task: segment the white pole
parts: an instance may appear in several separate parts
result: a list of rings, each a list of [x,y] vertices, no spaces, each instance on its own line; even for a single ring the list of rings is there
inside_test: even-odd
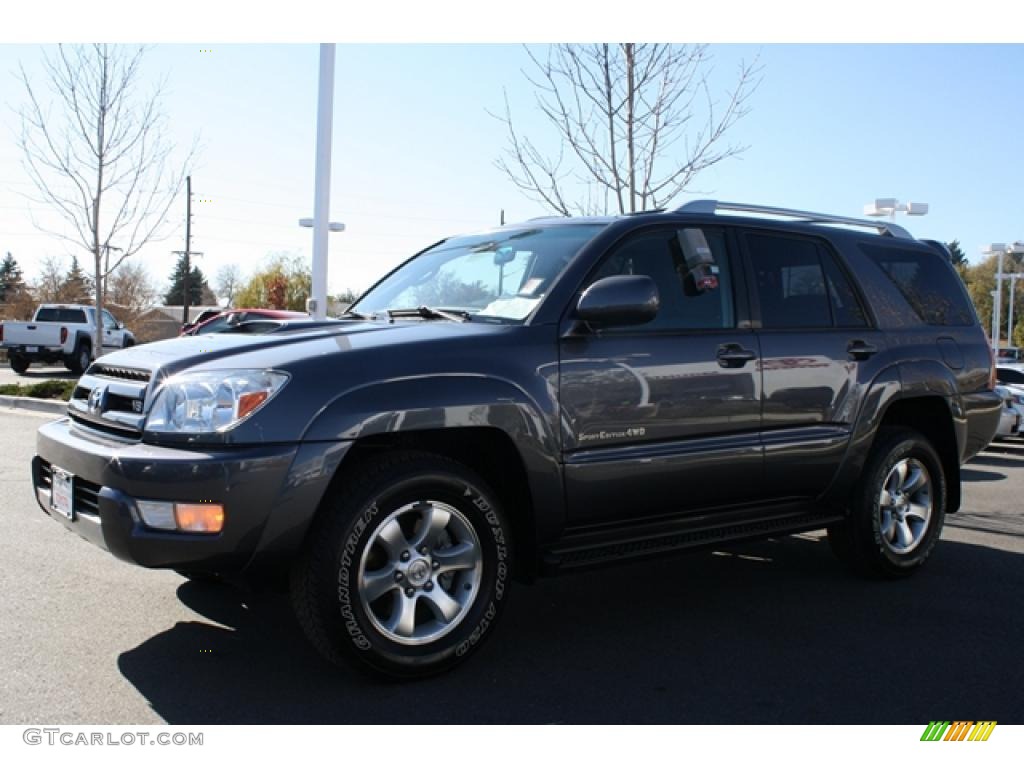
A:
[[[993,335],[992,342],[994,352],[998,357],[999,337],[999,321],[1001,317],[1001,288],[1003,265],[1004,250],[998,250],[998,256],[996,282],[996,291],[993,309],[992,334]]]
[[[1012,273],[1009,277],[1011,283],[1008,311],[1008,319],[1007,332],[1008,346],[1013,346],[1013,323],[1015,286],[1016,280],[1019,275],[1016,273]]]
[[[314,318],[325,319],[327,307],[328,227],[330,191],[334,79],[335,63],[335,44],[320,44],[320,56],[316,151],[312,275],[312,298],[315,303],[312,313]]]

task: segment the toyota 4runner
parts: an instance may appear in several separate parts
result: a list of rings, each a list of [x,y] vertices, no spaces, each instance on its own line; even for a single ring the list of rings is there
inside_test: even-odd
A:
[[[172,568],[194,578],[288,572],[296,617],[321,653],[399,678],[433,673],[461,661],[493,632],[513,581],[695,548],[824,528],[835,555],[857,571],[879,577],[903,577],[921,566],[937,544],[945,516],[960,506],[960,466],[991,440],[1000,415],[990,350],[966,293],[941,244],[916,240],[895,224],[712,201],[695,201],[676,210],[610,218],[548,218],[437,242],[384,277],[337,324],[264,336],[214,335],[175,339],[109,354],[91,365],[76,385],[66,417],[40,428],[32,471],[37,500],[46,514],[116,556],[149,568]]]

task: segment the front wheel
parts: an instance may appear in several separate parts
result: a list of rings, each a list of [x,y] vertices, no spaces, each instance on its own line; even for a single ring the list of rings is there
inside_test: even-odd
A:
[[[886,428],[877,438],[857,488],[846,520],[829,528],[829,540],[834,552],[846,563],[861,573],[891,578],[909,575],[923,565],[939,539],[945,516],[947,494],[946,479],[940,458],[930,442],[914,430]]]
[[[399,678],[421,677],[439,672],[464,661],[492,629],[508,596],[511,563],[509,547],[510,533],[495,495],[471,469],[448,458],[417,452],[392,454],[347,474],[323,509],[309,536],[307,547],[292,572],[291,593],[296,615],[313,645],[333,662],[345,658],[368,670]]]

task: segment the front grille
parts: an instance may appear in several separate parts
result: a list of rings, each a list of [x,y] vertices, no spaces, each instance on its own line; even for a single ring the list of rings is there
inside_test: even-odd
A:
[[[101,486],[74,475],[72,485],[74,508],[76,513],[98,516],[98,505]],[[49,490],[52,486],[52,473],[51,464],[45,460],[40,459],[40,487]]]
[[[94,515],[98,515],[98,506],[100,486],[75,476],[73,483],[74,503],[76,512]]]
[[[149,371],[118,366],[113,366],[102,363],[94,363],[88,370],[89,375],[101,376],[109,378],[147,383],[150,381],[151,375]]]
[[[68,414],[76,423],[107,434],[136,440],[141,437],[150,376],[150,372],[99,363],[95,363],[77,383],[68,406]]]

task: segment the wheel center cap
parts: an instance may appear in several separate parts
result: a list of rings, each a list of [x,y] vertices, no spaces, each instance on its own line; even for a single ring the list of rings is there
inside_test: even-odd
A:
[[[417,559],[410,564],[406,570],[406,575],[410,584],[414,586],[421,586],[428,581],[431,573],[430,563],[423,559]]]

